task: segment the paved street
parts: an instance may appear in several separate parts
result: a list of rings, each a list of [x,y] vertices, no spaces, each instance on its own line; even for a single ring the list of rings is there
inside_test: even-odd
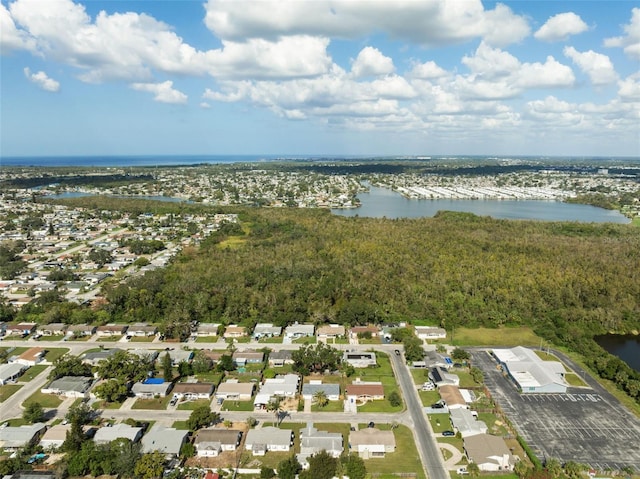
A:
[[[401,413],[330,413],[290,412],[282,422],[327,422],[348,423],[353,425],[370,423],[396,423],[408,426],[413,432],[415,442],[427,475],[431,479],[450,479],[430,425],[424,415],[421,402],[409,371],[402,356],[394,354],[395,349],[402,350],[402,346],[391,344],[375,345],[375,349],[389,354],[394,371],[406,402],[407,409]],[[177,343],[153,342],[128,342],[124,344],[120,342],[98,342],[95,336],[88,341],[5,341],[2,346],[23,347],[29,345],[47,348],[69,348],[71,354],[80,355],[87,350],[101,347],[108,348],[130,348],[152,350],[187,347],[191,349],[219,349],[227,345],[216,342],[207,343],[199,342]],[[131,418],[155,422],[168,426],[172,425],[174,421],[187,419],[192,411],[174,410],[137,410],[124,406],[116,410],[103,410],[103,418],[121,420]],[[21,416],[22,412],[20,405],[25,399],[45,385],[50,367],[36,378],[28,383],[15,394],[2,404],[2,420]],[[244,421],[251,416],[262,422],[274,422],[273,413],[252,412],[221,412],[222,420]],[[266,346],[274,350],[299,348],[300,344],[268,344],[253,342],[249,343],[237,343],[235,348],[250,349],[260,349]],[[363,351],[372,349],[372,345],[338,344],[332,345],[338,349],[359,350]],[[60,418],[66,412],[66,408],[60,408],[56,413]],[[134,401],[127,401],[128,406]]]

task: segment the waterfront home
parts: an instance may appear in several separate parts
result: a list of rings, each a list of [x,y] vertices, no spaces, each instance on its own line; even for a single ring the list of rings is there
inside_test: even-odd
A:
[[[210,428],[212,429],[202,429],[197,432],[194,443],[198,457],[215,457],[224,451],[235,451],[240,444],[242,437],[242,431],[233,429]]]
[[[385,457],[386,453],[390,453],[395,451],[396,443],[394,434],[392,430],[380,430],[376,428],[366,428],[356,431],[351,431],[349,435],[349,444],[351,451],[357,453],[362,459],[379,458]]]
[[[288,452],[294,443],[294,432],[289,429],[281,429],[270,426],[257,429],[252,429],[248,431],[245,441],[245,449],[251,451],[254,456],[264,456],[268,451],[279,452]]]

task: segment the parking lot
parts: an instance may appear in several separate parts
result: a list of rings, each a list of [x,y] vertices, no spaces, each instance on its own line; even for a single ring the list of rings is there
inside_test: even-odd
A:
[[[503,376],[496,363],[486,351],[474,351],[473,364],[483,370],[486,385],[496,402],[541,461],[547,458],[557,458],[562,462],[573,461],[589,465],[594,468],[602,470],[610,469],[617,470],[627,466],[640,470],[640,421],[627,410],[612,396],[593,381],[589,381],[592,387],[570,388],[564,394],[520,394],[512,382]]]

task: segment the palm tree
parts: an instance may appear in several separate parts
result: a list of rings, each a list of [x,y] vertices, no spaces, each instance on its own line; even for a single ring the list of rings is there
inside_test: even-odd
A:
[[[327,405],[329,401],[327,397],[326,392],[323,390],[318,390],[313,396],[314,401],[318,406],[322,408],[326,406]]]
[[[474,462],[470,462],[467,466],[467,470],[470,476],[470,477],[474,478],[479,476],[480,472],[479,466],[475,463]]]
[[[266,406],[266,410],[274,413],[276,421],[273,426],[279,425],[282,411],[283,413],[282,403],[282,399],[276,396],[272,399],[269,402]]]

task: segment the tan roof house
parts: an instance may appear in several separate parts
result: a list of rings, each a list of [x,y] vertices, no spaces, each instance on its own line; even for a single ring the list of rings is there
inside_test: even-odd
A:
[[[226,327],[224,334],[224,338],[238,338],[246,336],[246,328],[242,326],[234,325],[230,325]]]
[[[46,352],[44,348],[39,347],[35,347],[29,349],[23,353],[16,357],[11,358],[8,362],[21,364],[27,366],[33,366],[43,361]]]
[[[344,337],[345,333],[345,327],[341,325],[333,324],[319,326],[316,331],[316,335],[320,340],[334,339],[340,337]]]
[[[229,380],[219,385],[215,393],[215,398],[225,400],[229,399],[234,400],[250,400],[253,394],[255,387],[255,383],[241,383],[236,380]]]
[[[468,408],[468,406],[458,387],[453,385],[444,385],[439,388],[439,392],[441,397],[449,409],[464,408]]]
[[[214,387],[213,383],[202,383],[198,382],[196,383],[176,383],[173,389],[173,395],[180,398],[191,399],[210,399],[213,393]]]
[[[349,432],[349,443],[352,451],[355,452],[364,459],[385,457],[385,453],[390,453],[395,451],[396,443],[393,431],[389,430],[382,431],[376,428],[367,428],[356,431]]]
[[[115,324],[105,324],[107,325],[98,326],[96,332],[99,336],[110,336],[123,335],[127,331],[128,327],[127,325]]]
[[[480,434],[465,438],[463,447],[469,461],[476,463],[481,471],[507,471],[512,470],[515,463],[515,458],[511,454],[509,449],[503,439],[499,437],[486,434]]]
[[[242,434],[241,430],[213,428],[211,429],[202,429],[197,434],[194,443],[198,457],[216,457],[223,451],[235,451],[241,442]]]
[[[345,393],[348,399],[353,398],[359,401],[378,400],[384,399],[384,389],[381,383],[354,383],[350,385],[347,385]]]

